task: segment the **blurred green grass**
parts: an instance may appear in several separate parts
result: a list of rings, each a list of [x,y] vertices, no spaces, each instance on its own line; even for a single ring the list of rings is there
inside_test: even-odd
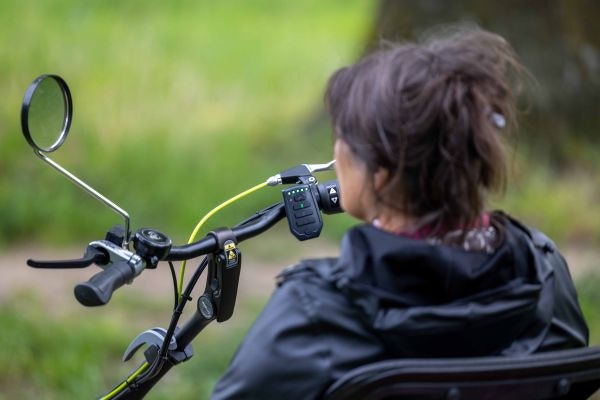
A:
[[[244,2],[174,1],[167,3],[157,1],[97,2],[10,0],[0,4],[0,91],[3,95],[0,108],[0,247],[16,242],[62,244],[102,237],[107,228],[121,221],[110,211],[33,156],[20,134],[19,107],[25,89],[34,77],[47,71],[64,76],[72,88],[75,111],[71,137],[52,157],[131,213],[133,227],[152,226],[168,233],[178,243],[182,243],[201,216],[224,200],[290,166],[305,162],[323,162],[332,158],[328,122],[306,123],[322,109],[322,92],[328,77],[336,68],[351,62],[360,53],[376,4],[357,0],[277,2],[258,0]],[[518,147],[506,196],[493,203],[542,230],[561,243],[580,240],[597,245],[600,241],[599,191],[600,150],[567,141],[580,165],[558,174],[549,161],[539,163],[545,149]],[[267,188],[222,212],[209,226],[234,224],[263,206],[279,200],[279,189]],[[348,217],[327,218],[324,235],[337,239],[352,222]]]
[[[0,346],[4,349],[0,354],[0,399],[27,399],[31,398],[62,399],[94,398],[118,384],[138,363],[131,361],[126,365],[121,362],[120,357],[129,341],[139,332],[157,324],[156,317],[162,313],[166,323],[166,307],[134,300],[131,304],[121,301],[110,306],[111,310],[94,315],[93,310],[76,310],[72,313],[48,312],[48,305],[31,296],[22,296],[3,304],[0,310],[0,326],[7,327],[0,337]],[[208,398],[213,386],[226,367],[235,350],[264,303],[264,298],[239,301],[234,318],[223,324],[214,324],[201,333],[194,343],[194,358],[174,368],[149,395],[149,399],[187,399]],[[597,289],[600,284],[600,275],[585,276],[578,282],[580,302],[586,316],[591,333],[590,344],[600,345],[600,315],[596,307],[600,302]]]
[[[49,72],[65,77],[74,97],[74,118],[68,142],[52,157],[130,212],[134,228],[150,225],[169,233],[177,243],[186,240],[197,220],[215,205],[287,167],[304,162],[323,162],[331,158],[330,137],[326,123],[307,133],[302,122],[320,111],[323,87],[332,70],[351,61],[359,50],[375,4],[359,1],[241,2],[169,1],[96,2],[13,0],[0,3],[0,91],[4,95],[0,108],[0,247],[16,243],[58,245],[83,244],[103,236],[106,229],[120,220],[34,156],[20,135],[19,108],[25,90],[36,75]],[[148,299],[133,299],[121,307],[114,304],[103,310],[52,310],[52,303],[28,295],[0,301],[0,345],[11,347],[0,355],[0,399],[27,398],[62,399],[91,398],[116,385],[134,366],[121,364],[120,357],[126,345],[139,331],[168,322],[167,304],[148,303]],[[195,346],[194,360],[179,367],[148,397],[156,399],[206,398],[265,299],[245,299],[226,326],[209,327]],[[262,207],[279,200],[279,189],[267,189],[229,208],[209,225],[233,224]],[[272,244],[260,251],[272,258],[286,258],[279,243],[275,255]]]
[[[0,326],[7,327],[0,336],[0,345],[7,346],[0,354],[0,399],[70,399],[95,398],[107,393],[143,361],[143,356],[138,355],[126,364],[122,363],[121,356],[127,345],[138,333],[157,324],[156,316],[165,310],[155,305],[136,301],[131,303],[119,302],[107,313],[95,314],[89,310],[74,309],[68,314],[49,311],[48,306],[34,296],[16,296],[12,301],[4,303],[0,309]],[[178,366],[147,397],[151,399],[179,399],[208,398],[215,382],[225,369],[236,348],[250,324],[264,303],[264,299],[253,299],[240,305],[231,321],[206,328],[194,345],[194,356],[190,361]],[[168,321],[168,315],[164,314],[164,324]]]
[[[0,107],[0,234],[3,241],[36,240],[55,243],[101,234],[118,219],[31,154],[20,134],[18,109],[25,89],[34,77],[45,72],[57,73],[68,81],[74,98],[74,118],[68,142],[52,157],[130,212],[134,226],[157,226],[182,241],[202,214],[229,197],[290,166],[304,162],[322,162],[331,158],[331,143],[326,125],[311,133],[303,132],[299,122],[321,109],[321,95],[328,76],[336,68],[351,61],[359,50],[374,5],[362,1],[237,2],[177,1],[166,3],[155,1],[108,2],[38,1],[3,1],[0,14],[0,91],[5,95]],[[247,200],[231,213],[231,221],[238,220],[262,206],[278,200],[278,190],[274,189]]]

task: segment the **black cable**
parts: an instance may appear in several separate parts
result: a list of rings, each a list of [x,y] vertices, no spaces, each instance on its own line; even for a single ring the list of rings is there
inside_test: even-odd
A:
[[[177,306],[178,300],[177,288],[178,286],[177,278],[173,264],[171,261],[168,261],[169,266],[173,283],[174,291],[174,303],[173,310],[175,310]]]
[[[171,321],[168,328],[160,349],[155,360],[148,371],[143,376],[139,378],[141,383],[154,377],[160,371],[167,356],[169,344],[173,336],[178,322],[186,304],[191,298],[190,294],[208,264],[208,257],[203,258],[203,259],[185,288],[183,293],[172,315]]]
[[[180,299],[177,299],[176,304],[169,327],[155,361],[148,372],[144,374],[143,381],[153,378],[162,367],[163,363],[167,356],[168,350],[168,346],[173,336],[178,322],[186,304],[191,298],[190,296],[192,291],[201,275],[208,264],[208,256],[203,258],[203,259],[185,288]],[[239,223],[235,227],[243,226],[256,219],[257,219],[273,209],[281,205],[277,203],[259,211],[254,215]],[[171,261],[168,265],[172,266]],[[174,275],[174,270],[171,271]]]

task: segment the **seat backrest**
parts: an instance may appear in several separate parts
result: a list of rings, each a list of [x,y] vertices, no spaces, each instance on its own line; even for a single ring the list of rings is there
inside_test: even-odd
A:
[[[545,399],[588,399],[600,386],[600,347],[591,347],[542,353],[520,357],[488,357],[444,359],[405,359],[384,361],[364,366],[349,372],[332,385],[324,395],[327,400],[439,399],[455,400],[488,399],[532,400]]]

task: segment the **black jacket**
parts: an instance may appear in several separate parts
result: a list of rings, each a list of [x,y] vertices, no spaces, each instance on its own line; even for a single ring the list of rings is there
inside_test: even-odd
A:
[[[502,243],[493,254],[464,251],[454,247],[437,245],[388,233],[367,224],[351,229],[343,239],[340,259],[306,260],[281,274],[279,286],[241,345],[226,372],[215,387],[212,399],[317,399],[330,384],[346,372],[364,364],[391,358],[410,357],[451,357],[493,355],[519,355],[587,345],[588,331],[577,301],[575,290],[566,263],[551,241],[539,232],[529,229],[501,214],[496,214],[504,227]]]

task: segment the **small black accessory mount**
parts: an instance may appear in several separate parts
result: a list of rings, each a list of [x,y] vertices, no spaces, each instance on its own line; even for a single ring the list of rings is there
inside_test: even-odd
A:
[[[208,272],[205,291],[199,298],[197,303],[198,313],[206,320],[216,319],[219,323],[227,320],[232,316],[235,306],[241,266],[241,253],[237,246],[237,239],[231,230],[226,228],[220,228],[209,233],[217,240],[218,250],[208,256]]]

